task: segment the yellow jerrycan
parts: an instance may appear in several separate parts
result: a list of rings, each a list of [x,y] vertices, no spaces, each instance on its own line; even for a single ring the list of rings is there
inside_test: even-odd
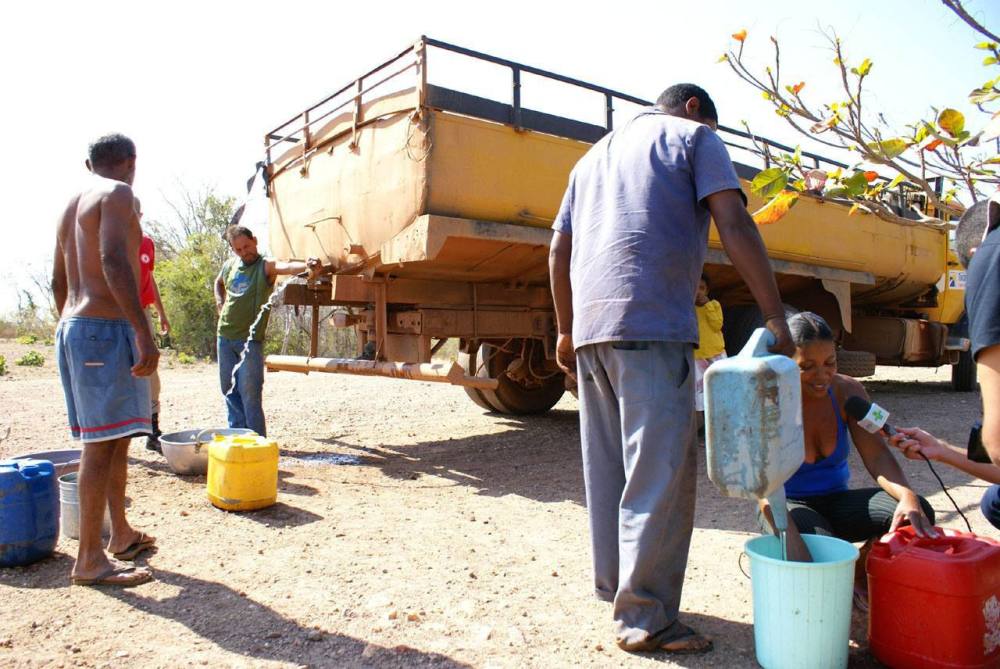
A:
[[[239,511],[261,509],[276,503],[277,495],[279,449],[275,441],[255,435],[230,435],[226,436],[216,436],[209,446],[209,457],[207,479],[207,497],[213,505],[224,510]]]

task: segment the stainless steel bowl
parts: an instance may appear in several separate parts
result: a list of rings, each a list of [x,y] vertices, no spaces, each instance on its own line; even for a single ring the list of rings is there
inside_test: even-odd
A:
[[[216,435],[225,436],[243,434],[255,434],[252,430],[239,428],[199,428],[161,435],[159,440],[161,445],[162,452],[172,470],[178,475],[206,475],[208,466],[208,446]]]

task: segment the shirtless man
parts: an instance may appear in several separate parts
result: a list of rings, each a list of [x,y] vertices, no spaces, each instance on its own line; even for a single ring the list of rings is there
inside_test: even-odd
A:
[[[154,545],[156,539],[132,528],[125,517],[125,496],[128,446],[133,435],[149,433],[151,426],[149,375],[156,370],[159,354],[139,298],[139,247],[141,235],[131,184],[134,180],[136,155],[133,141],[118,134],[102,137],[90,146],[87,167],[94,174],[88,188],[70,200],[58,225],[52,284],[61,319],[56,334],[58,364],[66,401],[71,435],[84,443],[79,474],[80,537],[77,559],[71,574],[72,584],[130,586],[152,580],[149,570],[124,564],[118,560],[131,560]],[[105,504],[109,507],[112,529],[107,549],[117,560],[109,560],[102,545],[101,535]]]

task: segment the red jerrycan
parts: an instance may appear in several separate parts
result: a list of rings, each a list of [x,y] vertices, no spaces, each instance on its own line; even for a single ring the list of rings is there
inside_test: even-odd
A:
[[[869,649],[879,661],[895,669],[975,669],[1000,668],[1000,542],[963,532],[938,528],[943,535],[933,539],[916,536],[911,526],[883,536],[872,548],[867,561],[869,592]]]

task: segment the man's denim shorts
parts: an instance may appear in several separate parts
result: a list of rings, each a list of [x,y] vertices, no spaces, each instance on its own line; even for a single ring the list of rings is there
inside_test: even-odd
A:
[[[71,317],[61,321],[57,329],[55,342],[58,366],[63,386],[72,437],[85,443],[106,441],[139,434],[148,434],[151,429],[151,405],[148,377],[134,377],[130,370],[138,358],[134,330],[127,321],[80,317]]]

